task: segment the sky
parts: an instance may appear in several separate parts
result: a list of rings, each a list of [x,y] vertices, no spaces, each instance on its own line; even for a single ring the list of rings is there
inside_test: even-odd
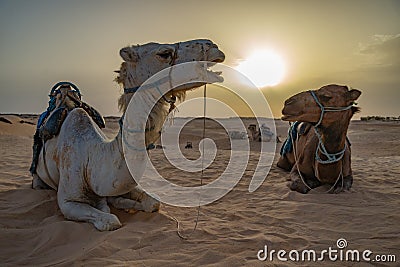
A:
[[[275,117],[280,117],[284,100],[296,93],[332,83],[349,85],[362,91],[358,104],[362,109],[361,115],[399,116],[400,80],[400,1],[375,0],[329,1],[251,1],[180,1],[176,0],[160,1],[126,1],[122,0],[108,1],[96,0],[42,1],[0,0],[0,113],[41,113],[47,106],[47,95],[52,85],[61,80],[73,81],[82,90],[84,100],[95,107],[104,115],[118,115],[117,99],[121,92],[120,86],[113,80],[122,61],[118,50],[128,45],[151,42],[170,43],[200,38],[211,39],[226,55],[225,65],[235,67],[257,49],[272,49],[284,59],[286,71],[282,82],[274,86],[261,89],[269,104]],[[229,102],[229,97],[222,91],[218,93],[223,101]],[[210,109],[210,116],[219,116],[218,109]],[[199,92],[189,93],[188,98],[199,96]],[[187,110],[177,116],[191,115]],[[246,116],[248,111],[244,111],[238,115]]]

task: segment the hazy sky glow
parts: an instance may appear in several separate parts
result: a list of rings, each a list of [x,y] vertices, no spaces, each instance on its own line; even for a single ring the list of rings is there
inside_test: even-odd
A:
[[[38,113],[46,108],[48,90],[59,80],[74,81],[82,90],[86,101],[96,107],[103,115],[118,115],[117,100],[121,90],[113,80],[121,62],[118,49],[130,44],[140,44],[152,41],[170,43],[198,38],[207,38],[218,44],[226,55],[226,64],[233,67],[257,50],[270,49],[281,55],[287,66],[285,77],[277,86],[262,89],[270,104],[274,115],[279,118],[284,99],[295,93],[330,83],[346,84],[363,91],[359,103],[363,115],[399,115],[400,79],[400,1],[377,1],[362,0],[346,1],[149,1],[88,1],[39,1],[0,0],[0,113]]]

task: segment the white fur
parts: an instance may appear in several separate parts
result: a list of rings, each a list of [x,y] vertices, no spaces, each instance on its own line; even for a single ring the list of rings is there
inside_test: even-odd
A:
[[[158,210],[160,203],[156,200],[145,194],[138,188],[127,167],[124,156],[121,141],[122,137],[121,130],[114,139],[109,140],[83,109],[77,108],[70,112],[62,126],[59,135],[47,141],[40,155],[37,170],[37,175],[34,175],[33,185],[38,187],[43,182],[57,191],[57,198],[60,209],[66,219],[90,222],[100,231],[118,229],[121,225],[119,219],[110,212],[107,201],[118,208],[127,209],[133,208],[150,212]],[[121,66],[120,74],[116,80],[126,88],[140,85],[152,75],[169,66],[169,61],[157,55],[160,50],[174,48],[178,46],[151,43],[141,46],[134,46],[121,49],[120,53],[125,61]],[[194,40],[182,43],[177,52],[176,64],[196,60],[223,61],[224,57],[223,53],[211,42],[207,40]],[[147,124],[155,127],[153,131],[146,132],[146,143],[155,142],[159,135],[162,125],[168,114],[169,105],[161,98],[152,110]],[[143,105],[153,105],[156,97],[153,90],[149,90],[148,93],[141,93],[141,98]],[[123,94],[119,101],[120,107],[124,112],[133,94]],[[186,89],[176,93],[178,99],[183,99]],[[127,198],[121,195],[128,193]]]

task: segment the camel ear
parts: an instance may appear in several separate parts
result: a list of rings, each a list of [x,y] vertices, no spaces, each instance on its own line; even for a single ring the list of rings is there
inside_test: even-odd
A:
[[[137,52],[136,52],[134,47],[125,47],[120,50],[120,55],[124,61],[131,62],[135,62],[139,59],[138,58]]]
[[[358,99],[358,98],[361,94],[361,91],[360,91],[356,89],[353,89],[348,92],[348,96],[347,96],[350,101],[354,101]]]

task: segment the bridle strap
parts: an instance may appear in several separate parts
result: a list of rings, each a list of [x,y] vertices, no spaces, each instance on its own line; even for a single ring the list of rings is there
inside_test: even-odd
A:
[[[346,141],[344,147],[341,151],[340,151],[336,153],[329,153],[326,148],[322,140],[322,138],[317,129],[314,126],[314,130],[317,137],[319,141],[316,149],[315,156],[316,161],[322,164],[328,164],[337,162],[342,159],[347,148],[347,146]],[[319,152],[327,158],[326,160],[323,160],[320,156],[318,152]]]
[[[351,105],[344,107],[326,107],[322,105],[315,93],[315,91],[311,90],[310,89],[310,93],[321,110],[320,117],[317,123],[314,127],[319,127],[322,122],[325,112],[334,112],[345,111],[350,109],[354,106],[352,105]]]
[[[169,79],[169,77],[165,77],[153,83],[142,85],[137,86],[129,88],[124,88],[124,93],[136,93],[140,87],[141,91],[142,90],[153,88],[158,85],[162,84],[168,81]],[[178,52],[180,44],[181,43],[176,43],[175,45],[175,49],[171,59],[170,63],[169,63],[171,67],[176,64],[176,60],[178,56]]]
[[[174,52],[171,59],[170,63],[169,63],[171,67],[169,75],[158,80],[154,82],[130,88],[124,88],[124,94],[131,93],[135,93],[140,90],[140,91],[149,89],[156,88],[159,93],[163,99],[165,101],[171,105],[169,112],[171,112],[174,107],[175,109],[176,96],[173,95],[169,101],[162,92],[159,86],[167,82],[171,82],[171,77],[172,66],[175,65],[178,55],[178,51],[180,43],[176,43]],[[138,148],[131,145],[123,139],[125,144],[131,149],[139,151],[149,150],[154,148],[156,146],[152,143],[145,148]],[[129,132],[134,133],[139,133],[143,132],[142,130],[134,129],[124,129]],[[124,114],[119,120],[119,124],[122,133]],[[146,132],[154,130],[154,126],[145,129],[145,133]]]
[[[142,90],[150,89],[155,87],[161,95],[163,99],[163,100],[172,105],[176,102],[176,97],[174,96],[169,100],[164,96],[159,88],[159,85],[171,80],[170,75],[167,77],[165,77],[153,83],[137,86],[130,88],[124,88],[124,92],[125,94],[132,93],[136,93],[139,89]],[[170,63],[169,63],[171,67],[175,65],[176,64],[176,60],[178,56],[178,52],[180,44],[179,42],[175,44],[175,49],[171,59]],[[170,69],[170,73],[171,75],[172,68]]]
[[[317,137],[319,141],[316,149],[315,156],[316,161],[322,164],[326,164],[333,163],[340,161],[342,159],[347,148],[347,144],[345,142],[344,148],[340,151],[336,153],[329,153],[326,148],[324,144],[321,136],[319,132],[318,131],[318,127],[321,125],[325,112],[334,112],[345,111],[351,109],[354,105],[350,105],[345,107],[326,107],[322,105],[315,93],[315,91],[311,90],[310,89],[310,93],[321,110],[320,117],[318,121],[314,126],[314,130]],[[326,160],[321,159],[320,155],[319,157],[319,152],[327,158]]]

